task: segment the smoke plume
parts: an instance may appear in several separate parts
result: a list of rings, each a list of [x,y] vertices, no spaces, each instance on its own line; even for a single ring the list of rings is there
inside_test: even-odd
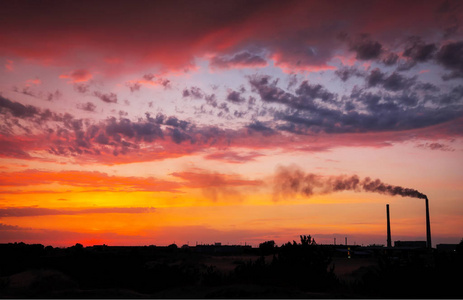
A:
[[[403,197],[409,197],[426,199],[426,195],[414,189],[387,184],[378,179],[373,180],[369,177],[361,179],[356,175],[346,176],[348,175],[330,176],[326,176],[310,173],[306,173],[295,167],[279,167],[274,177],[274,201],[282,198],[293,197],[299,194],[304,196],[309,197],[315,194],[325,194],[344,191],[367,192],[372,192],[394,196],[399,195]]]

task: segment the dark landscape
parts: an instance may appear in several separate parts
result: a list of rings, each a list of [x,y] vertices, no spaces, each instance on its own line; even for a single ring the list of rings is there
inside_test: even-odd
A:
[[[463,263],[463,241],[456,245],[438,245],[435,250],[417,245],[396,243],[395,247],[340,245],[318,245],[311,236],[301,236],[299,241],[294,241],[278,246],[272,241],[262,242],[257,249],[250,246],[214,245],[178,246],[173,244],[166,247],[150,246],[131,247],[99,245],[84,247],[80,244],[65,248],[56,248],[39,244],[10,243],[0,245],[0,294],[2,298],[462,298],[463,294],[460,286]]]

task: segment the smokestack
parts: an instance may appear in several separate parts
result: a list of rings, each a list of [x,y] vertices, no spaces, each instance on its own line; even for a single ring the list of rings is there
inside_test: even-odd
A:
[[[427,248],[430,249],[432,248],[431,237],[430,221],[429,212],[429,208],[428,199],[429,198],[425,197],[426,211],[426,226],[427,244]]]
[[[391,236],[390,220],[389,205],[389,204],[386,205],[387,215],[387,246],[388,248],[392,247]]]

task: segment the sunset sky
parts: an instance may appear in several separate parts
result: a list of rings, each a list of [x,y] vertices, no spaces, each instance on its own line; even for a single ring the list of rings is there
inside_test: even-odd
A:
[[[111,245],[156,245],[210,243],[257,245],[269,239],[279,244],[298,239],[301,234],[311,234],[318,243],[343,243],[346,236],[350,244],[386,244],[386,204],[390,205],[392,240],[425,240],[425,202],[415,192],[429,196],[432,243],[459,243],[463,236],[463,1],[107,1],[63,1],[2,1],[0,19],[0,243],[20,242],[59,246],[104,244]]]

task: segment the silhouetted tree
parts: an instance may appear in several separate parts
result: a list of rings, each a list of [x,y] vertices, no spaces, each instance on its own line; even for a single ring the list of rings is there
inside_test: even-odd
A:
[[[275,243],[273,240],[269,240],[271,241],[266,241],[262,243],[259,244],[259,248],[261,253],[261,255],[267,255],[272,254],[274,253]]]
[[[300,288],[305,290],[320,291],[324,291],[338,283],[332,269],[328,272],[328,267],[331,261],[329,255],[321,247],[317,245],[312,236],[300,236],[301,243],[289,242],[281,246],[278,250],[270,264],[267,264],[263,256],[257,260],[242,264],[235,269],[235,274],[238,281],[243,281],[249,283],[265,284],[289,286]]]

